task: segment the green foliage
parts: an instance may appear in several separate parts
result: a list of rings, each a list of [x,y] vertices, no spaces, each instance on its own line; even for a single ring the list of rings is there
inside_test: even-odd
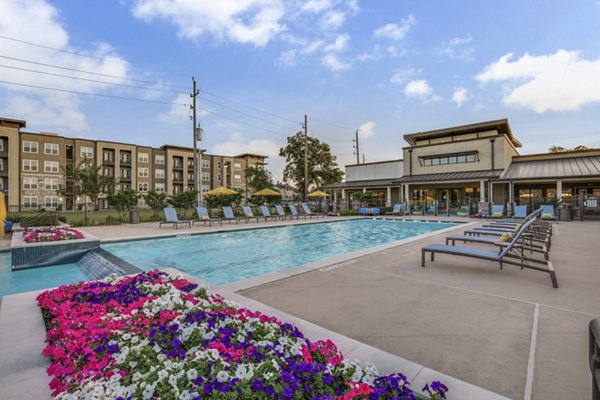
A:
[[[170,196],[169,195],[168,202],[174,207],[182,210],[182,218],[186,218],[186,211],[194,207],[195,206],[198,192],[197,190],[186,190],[188,191],[183,191]]]
[[[130,188],[126,188],[128,189],[121,190],[115,193],[109,193],[107,199],[111,207],[121,213],[123,219],[125,219],[125,215],[126,211],[133,207],[137,206],[138,200],[140,196],[137,191]]]
[[[282,196],[257,196],[253,195],[248,199],[250,203],[255,205],[270,204],[281,204],[282,200]]]
[[[213,196],[207,195],[203,197],[206,203],[207,207],[212,208],[217,208],[223,205],[235,205],[240,203],[243,198],[243,193],[241,189],[234,189],[237,193],[233,195],[219,196]]]
[[[143,197],[146,203],[154,212],[154,216],[158,216],[159,212],[168,205],[167,198],[167,194],[163,192],[150,191]]]
[[[122,224],[123,220],[121,217],[115,217],[111,215],[108,215],[104,220],[104,224],[107,225],[117,225]]]
[[[20,224],[22,228],[37,226],[53,226],[58,225],[58,213],[52,212],[48,213],[43,213],[39,214],[29,217],[21,217]]]
[[[272,180],[272,176],[271,172],[263,168],[249,167],[244,170],[246,181],[247,186],[252,193],[265,188],[274,189],[274,185]]]
[[[590,149],[587,146],[583,145],[579,145],[573,148],[566,148],[561,146],[555,145],[553,145],[547,150],[551,153],[557,153],[569,151],[575,151],[586,150]]]
[[[354,210],[351,209],[347,210],[339,210],[338,213],[341,216],[351,216],[358,215],[358,210]]]
[[[304,163],[305,157],[305,146],[307,146],[308,188],[315,187],[319,187],[325,184],[338,183],[342,181],[343,173],[338,167],[336,161],[336,157],[331,154],[331,149],[329,145],[313,137],[306,138],[302,132],[299,132],[295,135],[287,138],[287,146],[280,149],[279,155],[286,158],[286,164],[283,175],[285,180],[290,180],[296,183],[298,189],[304,194],[305,181],[304,177],[305,173]]]

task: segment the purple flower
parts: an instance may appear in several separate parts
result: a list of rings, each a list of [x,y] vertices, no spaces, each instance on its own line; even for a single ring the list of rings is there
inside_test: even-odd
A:
[[[292,398],[294,393],[291,388],[287,387],[286,386],[283,390],[282,395],[283,393],[284,398]]]
[[[256,379],[252,382],[251,386],[254,391],[260,391],[263,389],[264,385],[261,379]]]

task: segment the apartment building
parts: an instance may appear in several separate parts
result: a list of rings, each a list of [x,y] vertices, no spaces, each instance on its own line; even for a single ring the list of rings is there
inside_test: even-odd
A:
[[[13,212],[45,209],[52,210],[78,210],[84,201],[73,192],[73,184],[66,179],[65,172],[68,166],[77,166],[84,162],[90,162],[103,167],[105,174],[116,178],[117,189],[133,189],[142,194],[152,190],[173,194],[195,188],[193,148],[165,144],[159,148],[134,144],[88,139],[70,138],[47,132],[33,133],[21,131],[26,127],[26,121],[0,117],[0,189],[6,194],[9,211]],[[203,193],[220,185],[246,191],[245,168],[265,165],[266,156],[248,153],[235,156],[212,155],[201,151],[199,165],[199,185]],[[100,198],[99,208],[108,208],[109,204],[105,198]],[[140,206],[146,205],[141,199]]]

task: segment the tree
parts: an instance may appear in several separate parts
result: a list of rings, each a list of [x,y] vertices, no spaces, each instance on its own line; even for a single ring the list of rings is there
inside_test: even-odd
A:
[[[553,145],[547,150],[551,153],[556,153],[570,151],[577,151],[590,149],[587,146],[583,145],[579,145],[571,149],[572,148],[565,148],[561,146],[555,145]]]
[[[244,171],[246,180],[246,184],[252,193],[262,189],[267,188],[274,189],[274,185],[272,180],[272,176],[271,172],[263,168],[253,167],[247,167]]]
[[[187,210],[193,208],[195,205],[198,192],[197,190],[189,190],[183,191],[169,196],[168,203],[172,205],[176,208]]]
[[[150,191],[143,197],[146,203],[154,212],[154,217],[157,217],[160,211],[167,206],[167,194],[163,192]]]
[[[117,193],[108,193],[107,199],[110,205],[116,210],[121,213],[123,219],[127,218],[125,214],[128,209],[136,206],[138,202],[140,196],[137,191],[130,188],[128,188],[115,192]]]
[[[232,195],[216,196],[206,195],[204,199],[205,199],[206,203],[209,208],[216,208],[221,205],[230,204],[239,204],[243,197],[243,193],[241,189],[234,189],[237,193]]]
[[[355,192],[351,195],[364,206],[368,205],[368,202],[373,198],[374,194],[374,193],[370,191],[367,191],[363,192]]]
[[[81,196],[84,204],[85,217],[86,225],[91,223],[93,215],[93,211],[96,207],[98,199],[101,194],[108,194],[113,192],[116,184],[115,177],[104,175],[104,166],[93,165],[92,161],[88,159],[84,159],[76,168],[73,164],[68,164],[65,170],[65,179],[73,185],[68,185],[72,190],[72,194],[75,198]],[[66,191],[65,187],[61,187],[60,192],[64,195]]]
[[[338,167],[336,161],[336,157],[331,154],[330,146],[316,138],[309,136],[306,140],[308,146],[307,153],[308,187],[310,192],[311,188],[319,187],[325,184],[338,183],[342,181],[343,173]],[[279,155],[286,158],[286,164],[283,175],[284,179],[295,182],[300,192],[304,195],[305,183],[305,169],[304,165],[305,143],[305,136],[301,131],[295,135],[287,138],[287,146],[280,149]]]

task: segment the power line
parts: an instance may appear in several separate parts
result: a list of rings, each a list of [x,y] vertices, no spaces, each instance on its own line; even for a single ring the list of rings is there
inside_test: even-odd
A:
[[[258,129],[272,133],[278,136],[285,137],[286,139],[289,135],[284,134],[262,127],[257,126],[228,116],[206,109],[201,109],[204,111],[210,114],[214,115],[245,125]]]
[[[145,99],[129,97],[103,94],[87,92],[54,88],[42,86],[27,84],[5,81],[0,79],[0,83],[11,85],[21,86],[25,87],[41,89],[76,94],[93,96],[133,101],[161,104],[163,104],[189,106],[189,104],[183,103],[171,102],[156,100]]]
[[[179,94],[183,94],[187,95],[187,93],[180,92],[164,89],[148,87],[109,82],[91,79],[85,78],[76,77],[67,75],[57,74],[48,72],[29,69],[11,66],[0,64],[0,67],[35,73],[40,74],[59,77],[102,84],[118,86],[139,89],[157,91],[169,93]]]

